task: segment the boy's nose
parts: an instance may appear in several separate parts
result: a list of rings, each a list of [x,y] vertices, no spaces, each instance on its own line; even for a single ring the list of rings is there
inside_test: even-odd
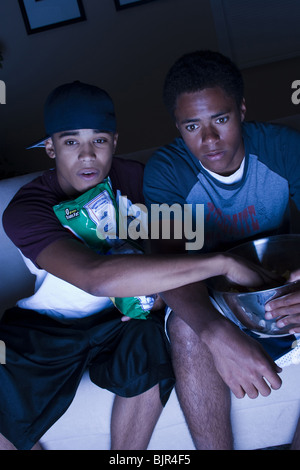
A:
[[[218,140],[219,140],[219,135],[215,128],[212,126],[208,126],[204,128],[202,132],[202,140],[204,143],[208,143],[215,142]]]
[[[84,159],[82,160],[90,159],[88,160],[96,158],[96,154],[95,154],[93,146],[91,144],[87,144],[83,146],[80,151],[79,158]]]

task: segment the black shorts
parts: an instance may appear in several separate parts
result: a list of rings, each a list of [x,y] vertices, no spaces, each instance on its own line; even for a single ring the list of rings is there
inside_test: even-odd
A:
[[[19,449],[29,450],[65,411],[69,407],[84,372],[88,367],[91,380],[97,385],[123,397],[131,397],[142,393],[159,383],[161,401],[164,406],[168,399],[175,382],[168,346],[164,331],[164,312],[157,312],[146,320],[121,321],[121,315],[118,310],[112,309],[81,319],[65,322],[57,321],[44,315],[31,311],[18,308],[14,308],[7,311],[0,324],[0,340],[4,341],[6,348],[6,364],[0,366],[0,432]]]

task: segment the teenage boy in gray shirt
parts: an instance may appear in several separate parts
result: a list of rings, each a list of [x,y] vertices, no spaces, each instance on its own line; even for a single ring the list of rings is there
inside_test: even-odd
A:
[[[164,101],[181,135],[172,142],[159,149],[146,165],[144,180],[144,193],[147,206],[164,203],[191,206],[196,224],[196,205],[204,204],[204,244],[200,252],[214,252],[227,249],[247,240],[289,231],[289,197],[300,210],[300,133],[281,126],[245,121],[246,108],[242,75],[231,61],[219,53],[208,51],[195,51],[178,59],[167,74],[164,89]],[[265,396],[281,385],[279,370],[274,361],[290,348],[295,338],[292,334],[287,348],[280,341],[276,343],[275,354],[271,357],[264,346],[240,330],[217,311],[210,300],[203,282],[164,293],[163,297],[172,312],[168,321],[168,325],[175,371],[177,392],[197,448],[230,449],[233,445],[230,418],[230,389],[239,399],[245,395],[254,398],[260,393]],[[291,333],[300,332],[300,291],[270,303],[266,315],[276,317],[284,310],[285,318],[277,322],[280,327],[294,322],[299,325]],[[185,252],[184,241],[173,238],[172,242],[161,240],[152,248],[159,252]],[[191,250],[199,249],[196,245]]]

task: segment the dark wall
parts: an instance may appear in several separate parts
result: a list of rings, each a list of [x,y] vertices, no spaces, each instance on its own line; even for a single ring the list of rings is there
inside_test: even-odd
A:
[[[0,0],[0,44],[4,57],[3,67],[0,71],[0,79],[6,82],[6,104],[0,106],[0,171],[27,172],[51,166],[53,162],[46,157],[43,150],[25,150],[25,146],[44,135],[43,120],[43,103],[50,90],[62,83],[79,79],[105,88],[113,97],[117,112],[120,137],[118,152],[123,153],[156,146],[166,143],[176,135],[175,128],[162,103],[161,94],[164,77],[171,64],[182,54],[200,48],[219,49],[209,0],[155,0],[149,3],[116,12],[114,0],[83,0],[87,21],[30,35],[27,34],[17,0]],[[300,112],[291,102],[290,81],[298,79],[299,59],[287,61],[287,65],[273,64],[243,71],[246,81],[249,116],[269,119]]]

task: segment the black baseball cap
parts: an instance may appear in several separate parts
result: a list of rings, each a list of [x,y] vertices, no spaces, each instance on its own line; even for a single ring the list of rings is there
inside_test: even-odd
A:
[[[44,122],[46,133],[46,137],[26,148],[44,147],[44,141],[55,133],[65,131],[81,129],[97,129],[106,132],[116,132],[116,121],[113,101],[107,92],[96,86],[83,83],[79,81],[74,82],[61,85],[53,90],[49,95],[45,103],[44,110]]]

